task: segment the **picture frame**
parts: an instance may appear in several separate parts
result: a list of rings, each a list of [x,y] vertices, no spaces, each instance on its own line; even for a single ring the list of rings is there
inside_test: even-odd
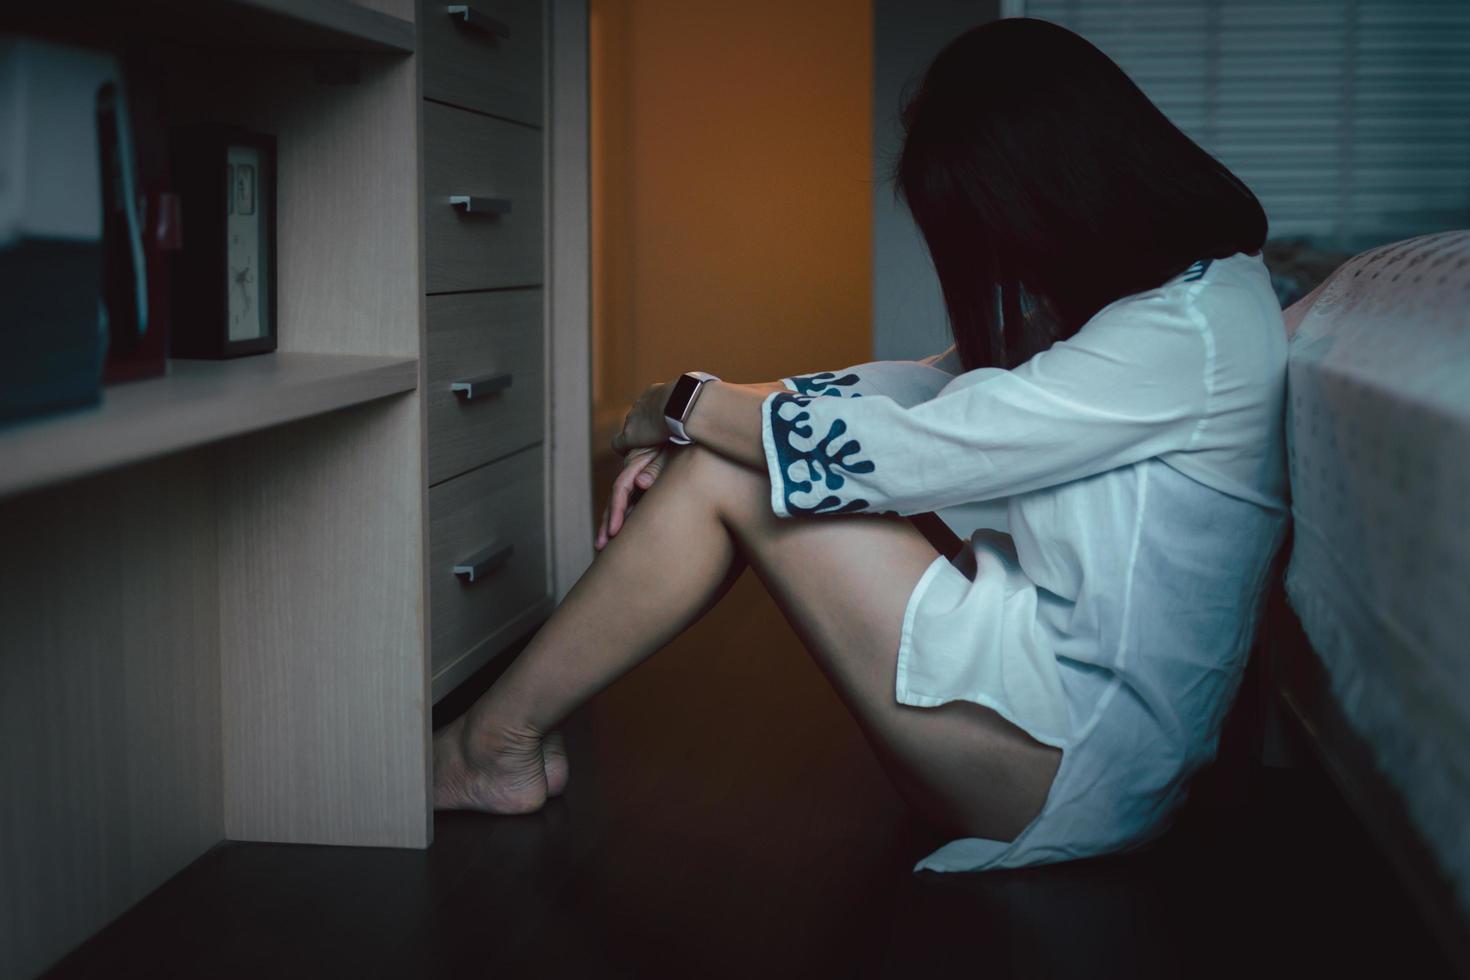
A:
[[[171,355],[177,358],[223,359],[275,351],[278,342],[276,254],[276,141],[273,135],[252,132],[239,126],[210,123],[175,128],[170,135],[170,164],[182,211],[182,247],[174,255],[171,295],[173,319]]]

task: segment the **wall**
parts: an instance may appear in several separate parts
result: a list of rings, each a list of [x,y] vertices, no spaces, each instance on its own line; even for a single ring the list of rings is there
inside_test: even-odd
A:
[[[887,177],[901,147],[902,133],[899,116],[906,86],[916,83],[931,60],[948,42],[971,27],[1001,16],[1001,0],[874,0],[875,35],[872,109],[873,153],[873,307],[874,357],[882,359],[918,359],[947,348],[951,342],[943,301],[931,261],[907,209],[895,200]]]
[[[734,381],[751,382],[857,363],[871,359],[871,161],[872,20],[870,4],[856,0],[751,0],[740,4],[667,0],[591,0],[594,450],[603,453],[630,403],[647,385],[698,368]]]

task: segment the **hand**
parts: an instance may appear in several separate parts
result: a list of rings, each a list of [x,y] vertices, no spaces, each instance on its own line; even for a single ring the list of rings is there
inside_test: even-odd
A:
[[[641,492],[651,487],[667,461],[670,449],[679,448],[674,444],[667,444],[657,447],[644,447],[632,450],[626,456],[623,468],[613,484],[611,495],[594,542],[596,550],[601,551],[621,528],[627,514],[631,512],[632,505],[629,501],[635,489]]]
[[[670,432],[663,413],[671,391],[670,383],[653,384],[638,398],[625,416],[622,430],[613,437],[611,447],[617,454],[625,456],[632,450],[642,447],[656,447],[668,443]]]

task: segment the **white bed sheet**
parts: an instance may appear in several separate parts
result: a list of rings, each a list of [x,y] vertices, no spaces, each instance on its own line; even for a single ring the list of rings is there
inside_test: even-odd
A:
[[[1337,271],[1311,304],[1292,339],[1288,389],[1288,442],[1295,536],[1286,584],[1288,596],[1331,679],[1332,691],[1351,724],[1369,743],[1456,893],[1461,909],[1470,915],[1470,512],[1470,230],[1411,239],[1362,254]]]

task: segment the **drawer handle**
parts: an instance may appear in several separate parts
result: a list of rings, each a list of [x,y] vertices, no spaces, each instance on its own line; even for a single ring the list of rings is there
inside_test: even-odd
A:
[[[451,391],[461,395],[465,401],[497,394],[512,385],[513,372],[503,372],[497,374],[485,375],[451,382]]]
[[[508,542],[497,542],[456,564],[453,568],[453,573],[457,576],[464,576],[468,585],[488,576],[506,563],[513,551],[513,545]]]
[[[461,18],[464,25],[496,37],[510,38],[510,27],[503,22],[489,16],[472,5],[466,4],[454,4],[447,7],[448,16]]]
[[[510,213],[512,208],[511,199],[475,196],[471,195],[451,195],[448,200],[451,206],[463,208],[464,213],[503,215]]]

